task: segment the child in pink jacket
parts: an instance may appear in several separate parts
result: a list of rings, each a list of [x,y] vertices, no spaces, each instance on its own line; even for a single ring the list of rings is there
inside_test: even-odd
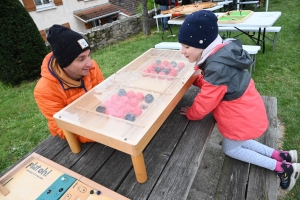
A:
[[[252,60],[248,53],[243,50],[241,42],[238,40],[231,41],[224,43],[218,32],[217,17],[212,11],[202,10],[193,13],[186,18],[179,31],[178,39],[182,46],[181,52],[191,63],[196,61],[196,69],[200,69],[201,73],[193,83],[200,88],[200,92],[196,96],[192,105],[181,109],[181,114],[186,115],[189,120],[199,120],[211,112],[212,112],[217,123],[221,134],[223,135],[222,147],[225,154],[233,158],[259,166],[276,172],[281,180],[280,185],[282,189],[289,191],[294,187],[295,183],[299,176],[300,169],[300,165],[297,161],[297,150],[285,151],[279,151],[262,144],[252,139],[260,137],[264,133],[268,126],[268,120],[263,100],[255,87],[254,82],[247,69],[252,64]]]

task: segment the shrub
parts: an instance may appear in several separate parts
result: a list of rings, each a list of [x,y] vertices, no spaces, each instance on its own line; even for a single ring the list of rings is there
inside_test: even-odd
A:
[[[42,38],[33,20],[22,4],[17,0],[2,0],[0,3],[0,41],[1,45],[0,52],[0,81],[5,84],[16,85],[25,80],[32,80],[40,76],[40,67],[43,59],[47,52],[45,43]]]

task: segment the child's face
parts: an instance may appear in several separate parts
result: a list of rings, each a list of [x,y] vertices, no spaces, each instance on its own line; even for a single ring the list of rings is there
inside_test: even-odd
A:
[[[199,61],[199,60],[201,57],[203,50],[203,49],[196,48],[183,44],[181,44],[182,48],[181,52],[189,61],[189,62],[193,63],[194,62]]]

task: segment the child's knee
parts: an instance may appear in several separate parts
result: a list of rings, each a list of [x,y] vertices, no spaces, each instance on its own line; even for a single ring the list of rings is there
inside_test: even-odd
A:
[[[222,149],[225,155],[229,156],[230,157],[234,157],[234,156],[238,150],[235,148],[228,148],[228,146],[224,145],[223,144]]]

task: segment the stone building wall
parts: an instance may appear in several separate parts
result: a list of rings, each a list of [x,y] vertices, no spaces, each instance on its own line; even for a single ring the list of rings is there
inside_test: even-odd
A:
[[[134,34],[138,33],[143,30],[142,20],[142,16],[141,14],[137,14],[126,18],[115,21],[111,23],[108,23],[98,28],[94,28],[82,33],[84,37],[86,37],[88,40],[92,50],[96,50],[101,48],[105,46],[111,45],[117,41],[121,41]],[[156,20],[152,17],[155,15],[154,9],[148,13],[151,26],[153,26],[156,24]]]

